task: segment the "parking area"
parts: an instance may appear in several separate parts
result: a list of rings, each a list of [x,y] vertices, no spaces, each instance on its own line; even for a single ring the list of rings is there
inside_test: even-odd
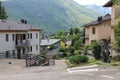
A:
[[[56,65],[52,66],[42,66],[32,67],[24,68],[6,72],[0,72],[0,80],[120,80],[120,70],[117,68],[100,67],[97,65],[88,66],[80,67],[73,68],[67,69],[66,66],[65,61],[61,60],[56,60]]]

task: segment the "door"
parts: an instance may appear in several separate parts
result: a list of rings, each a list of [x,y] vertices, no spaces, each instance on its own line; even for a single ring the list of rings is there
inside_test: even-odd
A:
[[[19,48],[17,51],[17,59],[21,59],[21,50]]]

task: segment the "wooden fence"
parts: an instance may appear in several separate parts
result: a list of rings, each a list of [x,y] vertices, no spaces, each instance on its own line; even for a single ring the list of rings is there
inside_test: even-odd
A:
[[[40,59],[40,55],[38,55],[26,54],[25,58],[26,56],[26,67],[33,66],[40,66],[41,62]]]

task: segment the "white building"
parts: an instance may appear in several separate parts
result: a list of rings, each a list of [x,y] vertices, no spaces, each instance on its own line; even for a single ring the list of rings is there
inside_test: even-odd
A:
[[[34,28],[30,25],[28,25],[26,20],[22,19],[24,20],[21,20],[21,22],[8,21],[9,20],[3,21],[1,19],[0,24],[0,54],[4,54],[6,58],[13,57],[20,59],[23,58],[24,55],[27,54],[33,54],[37,55],[40,54],[40,39],[41,41],[40,33],[40,29],[36,28]]]

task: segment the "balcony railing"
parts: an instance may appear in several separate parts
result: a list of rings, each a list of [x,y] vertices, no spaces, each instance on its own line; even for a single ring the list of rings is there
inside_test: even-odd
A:
[[[16,43],[16,48],[24,48],[30,46],[30,41],[28,40],[23,40],[22,42],[18,41],[17,45]]]

